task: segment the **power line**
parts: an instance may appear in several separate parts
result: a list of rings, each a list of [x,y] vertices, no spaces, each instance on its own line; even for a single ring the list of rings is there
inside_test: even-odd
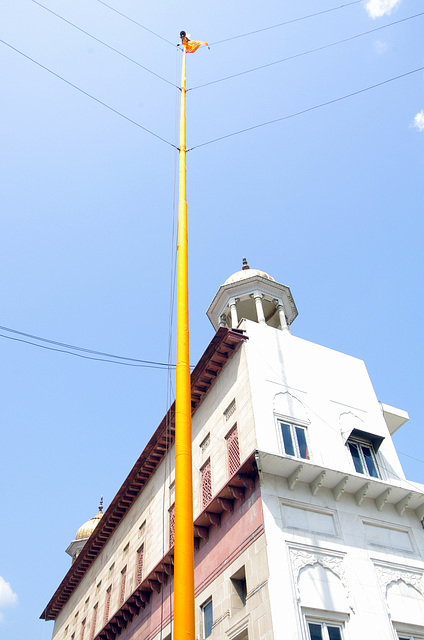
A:
[[[319,104],[294,113],[259,124],[231,133],[197,145],[187,150],[189,151],[238,135],[269,125],[296,117],[317,109],[330,105],[373,89],[424,70],[424,67],[420,67],[416,69],[375,84],[337,98]]]
[[[134,125],[170,146],[178,150],[178,147],[159,135],[150,130],[139,123],[126,116],[117,110],[71,82],[42,64],[5,41],[0,38],[0,42],[21,55],[46,71],[75,89],[108,109]]]
[[[191,91],[231,79],[257,71],[288,61],[341,44],[375,32],[401,23],[424,15],[424,11],[417,14],[389,23],[364,32],[315,48],[299,53],[287,57],[279,60],[256,67],[240,72],[190,88],[186,91]]]
[[[270,26],[242,34],[234,36],[221,40],[215,42],[208,45],[211,46],[252,35],[265,31],[273,29],[290,24],[294,23],[314,17],[328,13],[341,9],[345,7],[357,4],[363,0],[354,0],[354,1],[332,8],[303,16]]]
[[[162,76],[156,73],[132,58],[123,53],[117,49],[91,34],[65,18],[53,11],[36,0],[31,0],[36,4],[50,13],[76,29],[94,40],[99,43],[113,51],[138,66],[149,73],[175,88],[180,89],[178,86],[173,83]]]
[[[100,3],[121,16],[133,23],[139,26],[148,32],[175,48],[176,45],[160,35],[123,13],[119,11],[102,0],[96,0]]]
[[[157,365],[151,364],[140,364],[120,361],[104,358],[98,358],[75,352],[35,343],[31,341],[2,334],[0,334],[0,337],[34,346],[40,348],[56,352],[65,353],[73,356],[95,361],[106,362],[124,366],[144,368],[151,368],[163,370],[167,370],[167,365],[162,366],[159,362]]]
[[[397,453],[401,455],[405,456],[413,460],[421,463],[424,464],[424,460],[419,459],[404,453],[397,450]]]
[[[128,361],[136,364],[133,366],[138,366],[143,365],[167,368],[176,366],[169,363],[138,359],[131,357],[126,357],[106,352],[99,351],[53,340],[45,338],[32,334],[27,333],[3,326],[0,326],[0,330],[3,331],[35,340],[60,347],[89,354],[97,355],[124,361]],[[27,343],[32,344],[35,346],[44,346],[35,344],[32,341]],[[9,338],[10,337],[0,334],[0,337]],[[20,340],[26,342],[28,341]]]

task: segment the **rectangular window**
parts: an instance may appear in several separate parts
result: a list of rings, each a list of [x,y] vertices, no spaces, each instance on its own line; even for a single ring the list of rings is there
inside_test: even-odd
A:
[[[373,477],[379,478],[379,475],[374,450],[372,444],[356,440],[348,440],[347,445],[351,455],[356,472]]]
[[[81,624],[80,640],[84,640],[84,635],[85,629],[86,619],[84,619]]]
[[[202,441],[199,446],[203,454],[205,452],[208,447],[210,443],[210,432],[209,432]]]
[[[227,422],[235,412],[236,410],[236,402],[235,397],[230,404],[228,406],[224,412],[224,415]]]
[[[104,625],[109,619],[110,603],[111,599],[111,595],[112,585],[110,585],[106,592],[105,599],[104,621]]]
[[[174,546],[175,534],[175,504],[174,504],[170,507],[169,512],[169,546],[172,547]]]
[[[231,600],[232,609],[236,610],[241,608],[245,606],[246,602],[247,594],[247,588],[245,568],[244,566],[240,569],[230,578],[232,587]]]
[[[210,502],[212,498],[212,493],[211,470],[211,463],[209,458],[203,467],[202,466],[201,473],[201,495],[202,507],[205,508]]]
[[[287,455],[299,458],[308,459],[310,458],[306,435],[306,429],[297,425],[292,424],[280,421],[279,424],[280,425],[283,442],[284,453]]]
[[[229,477],[232,477],[238,470],[240,466],[240,460],[239,443],[237,425],[236,423],[226,437],[227,451],[228,469]]]
[[[213,620],[213,616],[212,600],[211,598],[201,606],[202,619],[203,629],[203,637],[205,639],[211,635],[212,631]]]
[[[142,581],[143,572],[144,550],[144,544],[142,544],[140,548],[139,548],[137,552],[136,571],[136,586],[138,586]]]
[[[126,575],[126,571],[127,567],[126,566],[122,569],[121,574],[120,586],[119,599],[119,607],[121,607],[124,602],[125,598],[125,591]]]
[[[318,621],[308,621],[307,623],[309,634],[309,640],[342,640],[342,626],[338,624]]]
[[[91,624],[90,635],[90,640],[93,640],[95,633],[97,620],[98,604],[97,602],[96,604],[93,608],[93,612]]]

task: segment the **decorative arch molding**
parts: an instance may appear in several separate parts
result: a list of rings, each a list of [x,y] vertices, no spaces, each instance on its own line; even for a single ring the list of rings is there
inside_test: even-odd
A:
[[[282,417],[286,417],[305,424],[310,424],[308,412],[303,402],[294,394],[287,391],[280,391],[274,395],[273,406],[274,414]]]
[[[302,549],[290,548],[290,557],[292,568],[297,600],[300,602],[299,578],[301,573],[304,569],[318,564],[331,572],[339,579],[345,590],[347,599],[349,606],[353,613],[355,612],[353,601],[348,584],[344,564],[344,556],[326,554]]]
[[[423,571],[410,571],[406,569],[374,564],[379,584],[386,599],[387,599],[388,590],[391,584],[402,582],[412,587],[424,598],[424,594]]]
[[[367,431],[366,422],[365,424],[364,420],[352,411],[345,411],[339,414],[339,427],[344,440],[346,440],[350,434],[354,429],[359,429],[363,431]]]

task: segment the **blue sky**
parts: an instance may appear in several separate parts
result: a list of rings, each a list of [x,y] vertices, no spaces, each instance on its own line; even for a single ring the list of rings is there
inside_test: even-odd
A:
[[[175,200],[176,134],[180,56],[176,49],[180,30],[213,44],[188,57],[187,117],[188,158],[191,360],[195,364],[214,333],[204,313],[222,281],[241,267],[242,258],[290,287],[300,314],[292,328],[295,335],[364,359],[379,400],[409,411],[410,420],[394,438],[408,479],[420,481],[424,478],[420,393],[423,383],[422,323],[424,84],[424,67],[423,4],[418,0],[344,3],[332,0],[200,2],[141,3],[130,0],[62,0],[44,0],[44,8],[32,0],[4,0],[0,4],[2,85],[1,140],[0,292],[1,440],[2,525],[0,531],[0,638],[49,640],[53,627],[37,619],[68,568],[70,559],[64,551],[80,525],[96,513],[100,494],[108,504],[166,410],[168,399],[166,371],[82,358],[41,347],[60,347],[10,332],[17,331],[102,352],[151,361],[167,362]],[[292,59],[202,87],[207,83],[287,58]],[[277,122],[209,144],[199,145],[273,120]],[[76,26],[124,54],[126,58],[79,30]]]

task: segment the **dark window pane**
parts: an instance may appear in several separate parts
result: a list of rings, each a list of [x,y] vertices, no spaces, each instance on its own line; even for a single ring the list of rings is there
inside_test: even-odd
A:
[[[309,623],[308,623],[310,638],[310,640],[322,640],[322,635],[321,624]]]
[[[329,637],[329,640],[342,640],[340,628],[338,627],[327,626],[328,633]]]
[[[204,629],[204,637],[207,638],[212,632],[213,617],[212,612],[212,601],[210,601],[203,607]]]
[[[369,475],[373,477],[378,478],[378,473],[376,467],[370,447],[364,446],[362,446],[362,450]]]
[[[280,423],[282,432],[284,445],[285,454],[294,456],[295,455],[294,448],[292,440],[290,425],[289,425],[285,423]]]
[[[309,459],[309,454],[306,439],[305,430],[301,428],[295,426],[295,430],[299,449],[300,457],[305,459]]]
[[[356,444],[349,442],[348,444],[353,460],[355,468],[356,471],[360,473],[364,473],[364,471],[360,457],[358,446]]]

